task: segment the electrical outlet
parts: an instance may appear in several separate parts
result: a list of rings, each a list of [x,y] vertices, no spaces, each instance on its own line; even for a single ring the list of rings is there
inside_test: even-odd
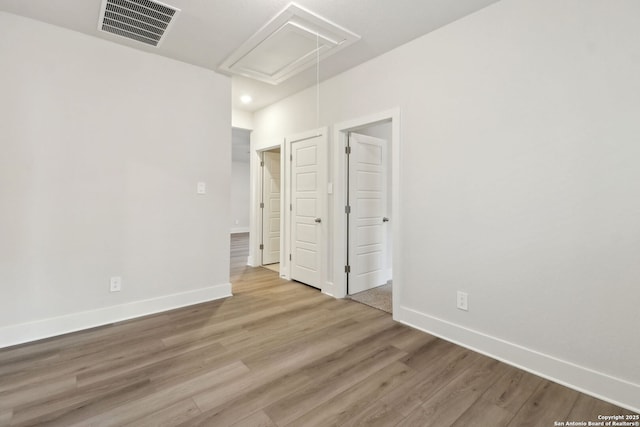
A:
[[[457,294],[457,308],[461,310],[468,311],[468,294],[465,292],[458,291]]]
[[[202,195],[206,194],[206,183],[204,182],[198,182],[197,185],[197,194]]]
[[[118,276],[115,276],[110,278],[110,292],[117,292],[121,291],[122,285],[122,278]]]

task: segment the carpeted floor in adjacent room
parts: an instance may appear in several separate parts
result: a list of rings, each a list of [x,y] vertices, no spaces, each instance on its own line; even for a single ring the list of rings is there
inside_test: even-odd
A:
[[[354,300],[363,304],[379,309],[388,313],[392,313],[392,284],[389,283],[384,285],[351,295],[349,297]]]

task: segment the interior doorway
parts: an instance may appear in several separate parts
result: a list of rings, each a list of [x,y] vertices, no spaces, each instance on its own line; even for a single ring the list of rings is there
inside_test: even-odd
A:
[[[279,147],[274,149],[263,151],[261,164],[262,174],[262,186],[260,208],[261,208],[262,228],[262,232],[260,248],[261,250],[261,264],[266,267],[279,273],[280,269],[281,233],[281,196],[282,192],[281,179],[281,150]]]
[[[336,124],[334,128],[334,168],[333,179],[335,183],[334,206],[334,234],[337,238],[333,245],[333,295],[359,300],[360,296],[369,292],[377,294],[374,299],[386,299],[383,310],[391,313],[398,300],[397,296],[401,285],[401,249],[399,245],[400,225],[400,176],[398,167],[400,155],[400,109],[394,109]]]
[[[253,150],[252,165],[253,200],[252,207],[254,220],[251,227],[249,265],[276,269],[282,279],[299,281],[327,293],[328,260],[329,218],[327,203],[327,163],[328,140],[326,128],[320,128],[285,137],[283,142]],[[280,173],[278,177],[278,161]],[[279,264],[276,260],[279,254]]]
[[[392,215],[392,210],[390,193],[392,186],[390,169],[389,146],[391,139],[391,121],[385,121],[351,131],[347,135],[346,165],[347,169],[347,209],[345,209],[347,230],[347,294],[359,301],[388,312],[392,312],[392,252],[390,223]]]

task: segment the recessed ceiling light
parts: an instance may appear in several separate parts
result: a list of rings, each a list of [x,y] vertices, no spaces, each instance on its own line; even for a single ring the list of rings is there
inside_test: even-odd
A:
[[[252,97],[249,95],[244,95],[240,97],[241,102],[245,104],[248,104],[252,102]]]

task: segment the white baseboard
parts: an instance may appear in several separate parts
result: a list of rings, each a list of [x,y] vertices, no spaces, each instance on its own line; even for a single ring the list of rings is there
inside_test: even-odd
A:
[[[335,298],[336,297],[335,294],[334,284],[331,282],[325,282],[325,285],[321,291],[323,293]]]
[[[398,313],[394,312],[394,320],[506,363],[552,381],[616,405],[640,413],[640,385],[629,382],[531,349],[425,314],[409,308],[400,306]]]
[[[232,296],[230,283],[223,284],[181,293],[175,294],[113,306],[30,322],[0,328],[0,348],[6,347],[51,337],[143,316],[195,304]]]
[[[231,228],[230,233],[230,234],[245,233],[249,233],[250,231],[249,227],[248,226],[246,227],[241,227]]]

